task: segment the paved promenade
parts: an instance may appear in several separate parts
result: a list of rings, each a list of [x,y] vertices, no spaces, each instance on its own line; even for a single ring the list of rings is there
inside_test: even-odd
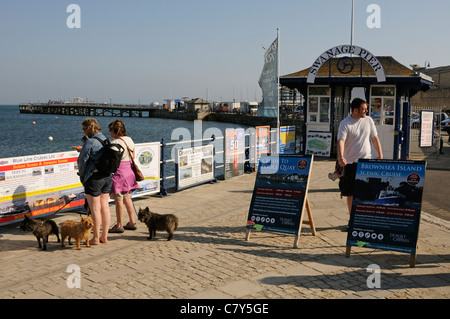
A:
[[[109,235],[109,243],[77,251],[76,246],[61,248],[52,234],[47,252],[38,250],[36,241],[32,233],[25,233],[12,225],[0,227],[0,298],[90,299],[111,298],[213,299],[217,298],[282,299],[340,298],[347,299],[379,299],[450,298],[450,223],[423,212],[419,236],[419,245],[416,268],[409,268],[409,254],[353,247],[350,258],[345,258],[346,232],[343,231],[349,219],[345,200],[340,198],[337,183],[328,179],[327,174],[334,169],[334,161],[315,160],[310,178],[309,197],[317,234],[313,236],[308,225],[303,225],[298,249],[292,248],[295,236],[264,232],[253,232],[249,242],[245,241],[245,225],[256,174],[248,174],[214,184],[207,184],[172,194],[165,198],[151,197],[135,200],[136,208],[148,206],[157,213],[175,213],[181,221],[173,241],[166,241],[167,233],[159,232],[156,240],[148,241],[146,226],[138,221],[138,230]],[[381,268],[381,288],[368,289],[367,280],[370,275],[366,267],[375,263]],[[81,288],[67,287],[67,266],[77,264],[81,271]],[[79,214],[58,214],[54,219],[58,224],[67,219],[79,220]],[[114,204],[111,208],[114,222]]]

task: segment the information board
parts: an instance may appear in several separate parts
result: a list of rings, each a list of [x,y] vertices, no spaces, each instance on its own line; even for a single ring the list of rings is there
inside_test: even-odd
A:
[[[313,156],[296,156],[282,155],[280,156],[261,156],[259,164],[253,194],[250,205],[246,228],[250,230],[279,232],[288,234],[299,235],[303,218],[303,212],[307,199],[307,194],[309,182],[309,177],[313,161]],[[309,213],[309,219],[312,223],[312,217]]]
[[[280,154],[295,154],[296,141],[295,132],[295,126],[283,126],[281,127],[280,128],[280,151],[279,149]]]
[[[330,157],[331,151],[332,132],[308,131],[307,135],[306,144],[306,154],[310,154],[312,155],[326,157]]]
[[[207,145],[177,150],[176,169],[177,172],[176,177],[177,190],[183,189],[210,181],[215,180],[214,163],[214,148],[212,144]]]
[[[422,110],[420,113],[420,128],[419,147],[423,148],[428,147],[432,147],[433,145],[434,133],[434,111]]]
[[[354,246],[388,250],[407,253],[416,254],[421,211],[421,204],[424,185],[426,162],[422,161],[401,161],[379,160],[368,160],[360,159],[358,162],[354,190],[354,194],[347,238],[347,246]]]
[[[137,197],[147,195],[158,193],[160,192],[160,145],[158,141],[153,143],[149,143],[135,144],[135,163],[139,168],[143,174],[146,179],[138,183],[140,187],[133,192],[133,197]]]
[[[0,224],[7,224],[19,221],[26,215],[39,217],[51,214],[64,207],[61,211],[83,207],[85,201],[84,194],[84,189],[77,174],[78,170],[77,159],[79,154],[75,151],[67,152],[33,155],[0,159]]]
[[[257,171],[257,167],[259,162],[260,157],[264,154],[266,154],[270,153],[270,126],[258,126],[260,127],[255,127],[255,168]]]
[[[225,131],[225,156],[224,175],[225,179],[229,179],[236,176],[243,175],[244,173],[245,149],[245,137],[243,128],[231,129],[233,128],[227,128]]]

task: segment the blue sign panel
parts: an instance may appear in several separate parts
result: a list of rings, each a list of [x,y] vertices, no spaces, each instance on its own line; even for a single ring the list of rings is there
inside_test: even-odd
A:
[[[307,193],[309,176],[312,164],[312,156],[295,156],[283,155],[281,156],[262,156],[259,162],[257,174],[247,222],[248,229],[278,232],[298,235],[301,224],[301,219]]]
[[[426,166],[426,161],[406,161],[368,160],[360,159],[358,163],[355,181],[354,194],[347,238],[347,246],[354,246],[388,250],[416,254],[421,208]]]

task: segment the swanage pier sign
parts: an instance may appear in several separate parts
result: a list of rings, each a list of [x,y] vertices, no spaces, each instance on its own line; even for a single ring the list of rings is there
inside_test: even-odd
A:
[[[359,56],[369,63],[376,75],[378,82],[382,82],[386,81],[385,73],[382,65],[376,57],[371,53],[367,50],[358,46],[352,45],[339,45],[328,50],[323,53],[318,57],[310,68],[307,79],[307,83],[314,83],[316,75],[321,66],[326,62],[333,57],[344,54],[351,54]]]

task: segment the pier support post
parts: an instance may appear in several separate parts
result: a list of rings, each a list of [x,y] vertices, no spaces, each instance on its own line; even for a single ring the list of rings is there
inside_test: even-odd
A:
[[[166,165],[165,156],[165,149],[166,143],[165,145],[164,139],[161,139],[161,156],[160,161],[161,159],[160,170],[160,195],[161,199],[163,197],[169,196],[169,195],[165,186],[165,163]]]

